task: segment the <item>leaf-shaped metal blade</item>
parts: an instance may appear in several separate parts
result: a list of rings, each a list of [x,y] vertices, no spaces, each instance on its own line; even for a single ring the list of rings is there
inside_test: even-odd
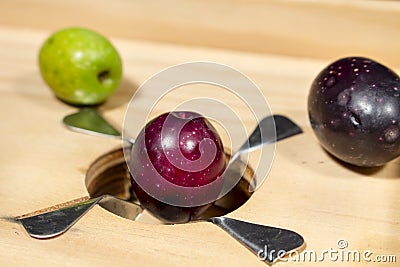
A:
[[[265,260],[268,264],[272,264],[288,253],[301,247],[304,243],[303,237],[297,233],[290,230],[283,229],[262,225],[252,223],[224,217],[214,217],[208,220],[210,221],[224,230],[258,256],[260,260]]]
[[[81,108],[78,112],[64,117],[63,122],[67,127],[74,131],[86,133],[86,134],[97,135],[113,136],[120,137],[121,133],[108,123],[98,112],[95,108],[85,107],[86,108]]]
[[[104,195],[99,197],[79,202],[79,203],[36,215],[30,216],[25,215],[17,218],[22,224],[30,236],[40,239],[45,239],[54,237],[64,233],[70,228],[85,214],[94,206],[97,204],[103,205],[103,207],[117,215],[121,216],[128,219],[135,220],[138,216],[143,211],[142,207],[134,203],[129,202],[110,195]]]
[[[279,141],[292,136],[299,134],[303,132],[301,128],[288,118],[284,116],[280,115],[274,115],[273,117],[275,121],[276,131],[276,141]]]
[[[272,115],[274,116],[269,116],[262,119],[254,130],[251,134],[248,139],[241,147],[238,151],[238,155],[239,154],[252,151],[261,146],[271,143],[276,142],[295,135],[302,133],[301,128],[288,118],[284,116],[280,115]]]
[[[72,206],[60,209],[37,215],[18,219],[22,224],[30,236],[40,239],[45,239],[57,236],[65,232],[88,211],[101,200],[101,196],[100,198],[91,199]]]

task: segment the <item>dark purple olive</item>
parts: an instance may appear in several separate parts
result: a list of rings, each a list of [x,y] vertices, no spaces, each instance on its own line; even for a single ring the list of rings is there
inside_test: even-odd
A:
[[[155,216],[165,222],[170,223],[184,223],[201,214],[210,204],[207,198],[216,200],[222,187],[222,178],[217,181],[225,170],[226,164],[226,159],[221,139],[215,129],[205,117],[193,112],[172,112],[161,115],[149,122],[139,134],[131,151],[130,166],[132,187],[141,204]],[[212,183],[212,186],[202,191],[199,188]],[[186,188],[196,188],[191,191]]]
[[[400,155],[400,85],[399,76],[386,67],[370,59],[357,57],[344,58],[334,62],[321,71],[312,84],[308,99],[308,108],[309,118],[313,129],[322,146],[333,155],[341,160],[354,165],[370,167],[383,165]]]

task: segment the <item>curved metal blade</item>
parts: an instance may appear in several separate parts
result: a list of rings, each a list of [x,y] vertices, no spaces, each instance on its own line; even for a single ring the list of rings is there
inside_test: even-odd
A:
[[[235,154],[240,154],[252,151],[258,148],[267,144],[279,141],[298,134],[302,133],[302,129],[291,120],[283,115],[274,115],[263,118],[259,123],[246,141]]]
[[[98,135],[114,137],[120,137],[121,133],[108,123],[98,112],[95,108],[88,107],[84,107],[77,112],[68,116],[64,117],[63,122],[68,128],[74,131],[92,135]]]
[[[63,234],[69,229],[86,213],[97,204],[102,203],[105,208],[116,214],[132,220],[135,220],[138,215],[142,212],[142,208],[136,204],[122,200],[110,195],[104,195],[97,198],[91,199],[69,206],[36,215],[28,216],[21,216],[15,219],[21,222],[23,226],[31,237],[42,239],[48,239]]]
[[[295,232],[290,230],[261,225],[225,217],[214,217],[208,220],[220,227],[250,250],[257,255],[259,259],[265,261],[269,264],[272,264],[289,253],[303,246],[304,240],[302,236]]]
[[[26,230],[30,236],[41,239],[45,239],[57,236],[65,232],[83,216],[87,212],[102,199],[100,198],[91,199],[72,206],[55,210],[45,213],[18,219]]]

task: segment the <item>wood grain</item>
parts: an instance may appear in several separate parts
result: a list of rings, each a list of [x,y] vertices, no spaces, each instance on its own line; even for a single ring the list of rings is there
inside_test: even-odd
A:
[[[342,53],[366,53],[391,64],[399,72],[400,60],[397,50],[399,46],[399,8],[397,3],[357,2],[291,2],[235,1],[228,5],[230,12],[225,9],[227,3],[222,1],[157,2],[142,3],[142,9],[128,8],[137,4],[133,1],[97,1],[95,6],[86,0],[65,2],[13,0],[0,2],[0,118],[2,126],[0,164],[0,266],[133,266],[183,266],[258,266],[266,266],[234,240],[212,224],[196,223],[181,225],[154,225],[126,220],[97,207],[92,210],[65,235],[51,240],[31,239],[13,217],[88,195],[84,183],[86,170],[97,157],[122,145],[116,140],[82,135],[68,131],[60,122],[64,115],[74,112],[75,108],[59,102],[42,81],[37,68],[37,52],[43,40],[57,27],[72,23],[92,26],[108,34],[121,53],[124,63],[124,81],[115,95],[101,108],[105,116],[117,126],[121,126],[128,102],[138,86],[155,73],[169,66],[189,61],[204,60],[219,62],[232,66],[246,74],[258,85],[269,102],[274,113],[287,115],[303,128],[304,134],[282,141],[277,145],[274,164],[266,181],[244,206],[233,212],[228,216],[249,221],[296,230],[306,238],[307,248],[319,253],[330,248],[337,249],[337,241],[342,238],[349,242],[348,250],[371,251],[376,255],[396,255],[400,261],[400,161],[396,160],[381,168],[363,170],[343,165],[324,152],[318,144],[309,125],[306,110],[306,98],[312,79],[333,58]],[[323,262],[279,262],[275,266],[364,266],[363,262],[334,262],[326,258]],[[283,32],[262,21],[268,22],[273,19],[261,12],[266,9],[277,18],[293,17],[292,23],[281,24]],[[269,49],[261,50],[262,46],[245,41],[234,44],[246,34],[264,40],[276,40]],[[322,40],[309,38],[326,32],[325,26],[340,25]],[[193,16],[214,4],[209,19]],[[206,35],[194,43],[194,35],[185,36],[193,28]],[[249,16],[258,14],[252,22],[268,26],[249,29]],[[137,107],[138,116],[144,116],[146,107]],[[251,117],[244,119],[247,128],[253,128]],[[393,263],[376,263],[370,266],[397,266]],[[221,31],[236,37],[231,39],[220,36]],[[212,45],[210,36],[219,36],[219,41]],[[161,25],[165,25],[165,30],[151,32]],[[175,28],[178,38],[168,36]],[[245,16],[233,24],[234,18]],[[319,20],[319,26],[311,26]],[[186,14],[185,8],[193,11]],[[75,11],[74,21],[70,16]],[[346,35],[349,39],[337,38]],[[89,12],[89,7],[97,12]]]
[[[398,31],[400,24],[398,17],[400,10],[400,3],[396,1],[313,1],[239,0],[233,1],[223,0],[211,1],[183,0],[162,1],[152,0],[148,1],[116,0],[111,4],[106,0],[98,0],[95,4],[89,0],[52,1],[48,0],[31,1],[21,0],[3,0],[0,5],[2,12],[0,23],[13,26],[32,27],[55,30],[61,27],[78,25],[90,27],[108,35],[181,44],[260,52],[300,57],[330,59],[352,54],[373,56],[378,60],[385,61],[389,64],[396,64],[400,60],[397,52],[400,45],[400,38]]]

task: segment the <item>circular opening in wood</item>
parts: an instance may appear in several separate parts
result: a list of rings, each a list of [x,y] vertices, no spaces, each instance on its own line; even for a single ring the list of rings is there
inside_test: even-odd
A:
[[[109,152],[96,159],[90,166],[86,174],[85,184],[88,192],[91,198],[98,197],[104,195],[112,195],[129,202],[140,204],[137,199],[131,188],[130,174],[124,157],[123,149],[121,148]],[[246,167],[242,178],[230,192],[215,202],[208,208],[206,212],[202,214],[201,218],[207,218],[217,216],[222,216],[235,210],[244,204],[250,197],[252,193],[249,190],[250,182],[254,175],[253,171],[250,167]],[[105,206],[101,206],[111,212],[113,212]],[[227,154],[227,160],[229,161],[229,154]]]

